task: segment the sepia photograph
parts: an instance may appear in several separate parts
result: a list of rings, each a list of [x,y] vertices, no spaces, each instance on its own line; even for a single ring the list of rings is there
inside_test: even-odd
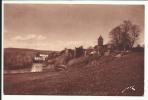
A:
[[[61,4],[29,4],[5,3],[3,15],[4,16],[3,47],[3,85],[4,95],[46,95],[86,96],[144,96],[144,54],[145,42],[144,44],[145,26],[144,24],[145,20],[145,5],[136,5],[128,4],[130,5],[115,4]]]

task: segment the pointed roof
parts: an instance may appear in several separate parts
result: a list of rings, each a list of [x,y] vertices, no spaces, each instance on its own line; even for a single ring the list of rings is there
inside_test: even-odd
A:
[[[100,35],[98,39],[103,39],[101,35]]]

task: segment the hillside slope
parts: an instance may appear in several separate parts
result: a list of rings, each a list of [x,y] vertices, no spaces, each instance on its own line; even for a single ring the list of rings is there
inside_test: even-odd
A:
[[[38,50],[31,49],[17,48],[4,48],[4,69],[9,69],[7,70],[16,69],[21,69],[29,67],[33,66],[32,65],[32,61],[33,57],[37,54],[36,53],[40,52],[41,53],[49,53],[53,51]]]
[[[118,58],[111,56],[104,56],[100,58],[93,59],[86,62],[82,62],[75,65],[69,66],[68,70],[65,72],[50,72],[34,73],[16,74],[10,75],[12,74],[5,74],[4,77],[4,90],[5,94],[30,94],[51,95],[97,95],[101,96],[101,95],[105,96],[110,95],[133,95],[140,96],[144,94],[144,53],[142,52],[134,52],[126,55],[122,57]]]

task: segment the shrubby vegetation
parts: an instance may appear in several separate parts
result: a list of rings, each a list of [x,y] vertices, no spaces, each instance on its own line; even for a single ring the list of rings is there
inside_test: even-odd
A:
[[[33,62],[32,63],[33,54],[30,54],[26,52],[25,53],[21,52],[12,52],[14,53],[10,52],[5,52],[4,55],[4,65],[5,67],[3,68],[8,69],[15,69],[26,68],[31,66]]]

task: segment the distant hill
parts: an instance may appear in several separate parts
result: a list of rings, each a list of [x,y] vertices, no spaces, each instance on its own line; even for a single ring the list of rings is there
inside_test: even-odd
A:
[[[32,60],[36,53],[41,52],[39,53],[44,53],[49,54],[53,52],[55,52],[55,51],[39,50],[32,49],[20,48],[4,48],[4,69],[14,69],[23,68],[30,67],[32,64]]]
[[[35,53],[39,52],[44,53],[49,53],[54,51],[42,50],[31,49],[23,48],[4,48],[4,52],[24,52]]]

